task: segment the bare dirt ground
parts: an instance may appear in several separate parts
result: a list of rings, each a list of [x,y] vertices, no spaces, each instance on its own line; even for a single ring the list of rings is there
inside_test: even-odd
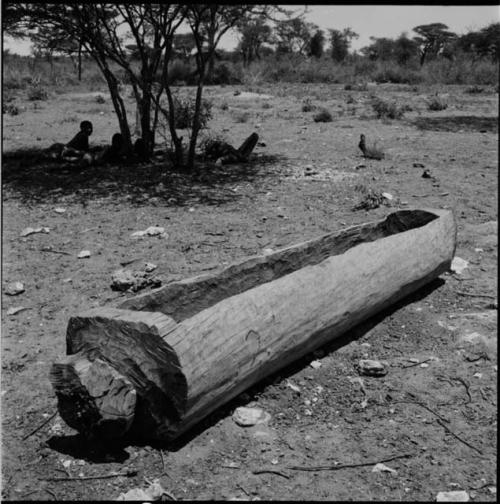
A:
[[[207,168],[190,175],[166,169],[161,159],[136,167],[111,166],[82,168],[35,162],[33,157],[19,155],[20,150],[45,147],[56,141],[69,141],[83,118],[94,122],[93,144],[108,143],[116,124],[109,99],[100,105],[93,94],[61,94],[45,102],[16,101],[24,110],[17,116],[3,115],[3,291],[9,282],[22,281],[26,290],[18,296],[2,295],[2,498],[16,500],[115,499],[121,493],[157,478],[176,499],[375,500],[434,500],[439,491],[465,490],[473,501],[496,501],[497,371],[497,320],[498,96],[491,88],[480,94],[468,94],[462,86],[441,88],[449,107],[441,112],[427,111],[426,98],[437,89],[389,85],[370,86],[364,91],[345,91],[342,85],[283,85],[260,88],[211,87],[204,96],[213,100],[215,116],[209,126],[237,145],[254,130],[261,141],[250,164]],[[319,351],[270,377],[214,413],[183,438],[170,445],[125,444],[109,446],[84,441],[56,415],[56,401],[48,379],[51,363],[65,352],[65,332],[69,316],[94,306],[107,305],[132,294],[110,290],[111,274],[129,260],[131,269],[151,261],[163,283],[211,270],[270,248],[284,247],[343,227],[381,218],[395,208],[453,208],[458,224],[457,255],[470,263],[462,274],[450,273]],[[402,120],[376,120],[368,103],[371,94],[400,101],[411,108]],[[394,195],[393,205],[366,211],[352,211],[362,195],[354,189],[359,184]],[[259,406],[272,416],[268,424],[245,428],[235,425],[231,415],[238,405]],[[362,357],[387,361],[389,371],[386,377],[357,379],[356,364]],[[384,161],[363,159],[357,146],[361,132],[385,149]],[[306,96],[315,105],[330,108],[334,121],[315,124],[312,112],[301,111]],[[155,225],[165,227],[168,237],[133,240],[131,233]],[[372,472],[375,462],[408,454],[385,463],[396,472]],[[23,228],[46,226],[51,232],[20,237]],[[82,480],[129,470],[132,476]],[[77,259],[80,250],[90,250],[90,259]],[[27,309],[10,316],[8,309],[21,306]],[[235,94],[235,89],[271,95]],[[311,360],[319,360],[321,367],[310,367]],[[421,178],[427,168],[434,178]]]

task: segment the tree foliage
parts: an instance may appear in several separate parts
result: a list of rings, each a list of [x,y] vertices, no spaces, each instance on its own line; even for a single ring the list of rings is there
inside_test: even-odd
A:
[[[314,34],[311,39],[309,47],[309,55],[314,57],[319,58],[323,55],[324,49],[325,36],[323,31],[318,29]]]
[[[436,57],[444,48],[448,44],[452,41],[457,38],[456,34],[448,30],[448,26],[442,23],[433,23],[425,25],[419,25],[412,30],[419,35],[413,39],[418,44],[420,52],[420,64],[423,65],[426,60]]]
[[[349,53],[349,48],[352,40],[360,36],[350,28],[346,28],[342,31],[335,29],[329,29],[330,37],[331,55],[334,60],[338,62],[343,62],[347,57]]]

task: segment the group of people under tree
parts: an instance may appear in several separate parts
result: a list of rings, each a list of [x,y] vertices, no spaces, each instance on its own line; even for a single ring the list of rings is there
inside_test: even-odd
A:
[[[80,161],[85,164],[92,165],[110,163],[117,163],[131,159],[127,154],[123,137],[120,133],[115,133],[112,138],[110,146],[104,147],[95,147],[91,148],[89,144],[89,138],[93,131],[93,126],[90,121],[85,120],[80,123],[80,130],[67,144],[59,143],[55,143],[45,150],[45,154],[48,158],[53,159],[69,161]],[[144,142],[142,138],[138,138],[134,143],[133,156],[133,161],[143,161],[147,159]]]
[[[115,133],[112,138],[110,146],[90,148],[89,143],[89,138],[93,131],[93,126],[90,121],[85,120],[80,123],[80,130],[67,144],[55,143],[45,150],[45,154],[48,158],[73,162],[78,161],[88,165],[94,165],[132,161],[140,162],[147,160],[146,146],[142,137],[136,140],[133,147],[132,160],[128,155],[123,137],[120,133]],[[212,143],[206,153],[206,158],[212,161],[220,160],[221,164],[247,162],[258,141],[258,133],[252,133],[242,144],[238,149],[223,141],[217,141]]]

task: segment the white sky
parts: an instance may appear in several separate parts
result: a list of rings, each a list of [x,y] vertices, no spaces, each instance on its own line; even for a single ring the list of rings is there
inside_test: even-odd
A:
[[[307,20],[316,24],[327,33],[328,28],[341,29],[349,27],[359,34],[359,38],[352,41],[352,49],[357,50],[371,43],[370,36],[379,37],[395,38],[403,32],[407,32],[410,37],[415,35],[411,30],[417,25],[439,22],[446,24],[450,30],[460,35],[472,30],[478,30],[492,23],[500,22],[500,5],[483,6],[477,5],[446,6],[432,5],[423,6],[409,5],[308,5]],[[25,54],[30,54],[30,41],[13,41],[5,36],[4,46],[14,52]],[[232,34],[228,34],[222,41],[221,47],[225,49],[233,49],[238,38]],[[300,10],[302,6],[294,5],[285,7],[296,10]]]

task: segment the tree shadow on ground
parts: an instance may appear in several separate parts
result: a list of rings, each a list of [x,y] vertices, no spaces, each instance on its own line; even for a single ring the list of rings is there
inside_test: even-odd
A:
[[[172,442],[164,442],[141,439],[137,433],[129,434],[122,438],[114,441],[104,440],[89,441],[79,434],[70,436],[54,436],[48,440],[48,444],[52,449],[76,458],[98,463],[107,462],[122,462],[127,459],[129,455],[125,450],[128,446],[149,446],[154,449],[177,452],[209,428],[230,415],[234,409],[257,399],[259,395],[263,393],[267,387],[278,381],[283,381],[307,367],[315,357],[310,353],[268,376],[245,391],[245,395],[241,394],[217,409],[187,432]],[[437,278],[365,321],[359,324],[339,337],[319,348],[325,355],[331,353],[348,344],[361,338],[385,319],[406,306],[424,299],[437,289],[444,285],[445,281],[441,278]]]
[[[420,129],[427,130],[438,131],[457,132],[460,130],[468,131],[491,132],[498,132],[498,117],[472,116],[447,116],[445,117],[420,117],[411,122]]]
[[[64,196],[66,201],[85,204],[100,198],[113,198],[118,201],[126,199],[131,205],[140,205],[146,202],[168,206],[185,206],[195,201],[210,205],[218,205],[237,200],[241,196],[229,186],[239,183],[253,183],[269,174],[263,167],[281,162],[285,159],[278,155],[254,155],[248,163],[217,166],[212,163],[199,163],[193,171],[189,172],[171,167],[162,154],[156,155],[150,162],[128,165],[79,166],[74,164],[43,159],[41,149],[22,149],[2,154],[3,189],[8,191],[25,203],[56,203]]]

